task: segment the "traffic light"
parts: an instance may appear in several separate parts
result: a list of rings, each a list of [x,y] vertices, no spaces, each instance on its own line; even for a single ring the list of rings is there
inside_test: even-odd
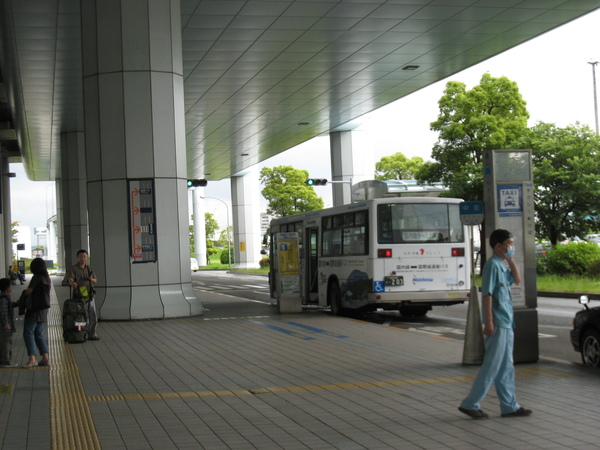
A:
[[[206,187],[208,183],[209,182],[205,179],[188,179],[187,182],[187,186],[188,188],[193,187]]]
[[[309,186],[324,186],[327,184],[328,180],[326,179],[315,179],[311,178],[307,180],[306,183]]]

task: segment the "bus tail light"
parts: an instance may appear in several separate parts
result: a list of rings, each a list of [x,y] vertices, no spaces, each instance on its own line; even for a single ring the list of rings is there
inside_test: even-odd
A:
[[[452,257],[464,257],[465,255],[465,249],[463,248],[453,248],[452,247],[451,252]]]
[[[377,252],[378,258],[391,258],[392,256],[392,250],[390,249],[378,249],[378,254]]]

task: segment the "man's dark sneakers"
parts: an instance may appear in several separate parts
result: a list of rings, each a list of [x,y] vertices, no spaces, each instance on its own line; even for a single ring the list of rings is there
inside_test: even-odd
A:
[[[505,417],[524,417],[528,416],[532,414],[532,410],[523,408],[524,407],[520,407],[519,409],[511,413],[503,414],[500,416]]]
[[[487,418],[490,416],[481,410],[482,409],[476,410],[468,409],[461,407],[457,408],[463,413],[474,419],[480,419]]]

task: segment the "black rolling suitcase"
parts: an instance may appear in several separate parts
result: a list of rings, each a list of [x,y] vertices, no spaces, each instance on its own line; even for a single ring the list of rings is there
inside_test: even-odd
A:
[[[62,315],[63,329],[63,337],[66,342],[71,343],[82,343],[86,341],[88,336],[87,327],[87,309],[85,304],[81,299],[75,298],[70,298],[65,301],[63,305]]]

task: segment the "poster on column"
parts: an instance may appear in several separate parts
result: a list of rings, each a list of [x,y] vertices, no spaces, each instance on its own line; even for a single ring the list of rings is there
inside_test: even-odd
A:
[[[524,274],[524,247],[523,218],[523,184],[497,184],[497,212],[498,216],[497,220],[498,228],[510,230],[513,234],[516,251],[514,259],[520,273]],[[513,306],[525,307],[525,294],[523,285],[513,285],[512,289],[513,301]]]
[[[157,258],[156,247],[155,210],[154,183],[154,179],[130,179],[128,182],[128,193],[130,236],[130,258],[132,263],[139,263],[156,262]]]

